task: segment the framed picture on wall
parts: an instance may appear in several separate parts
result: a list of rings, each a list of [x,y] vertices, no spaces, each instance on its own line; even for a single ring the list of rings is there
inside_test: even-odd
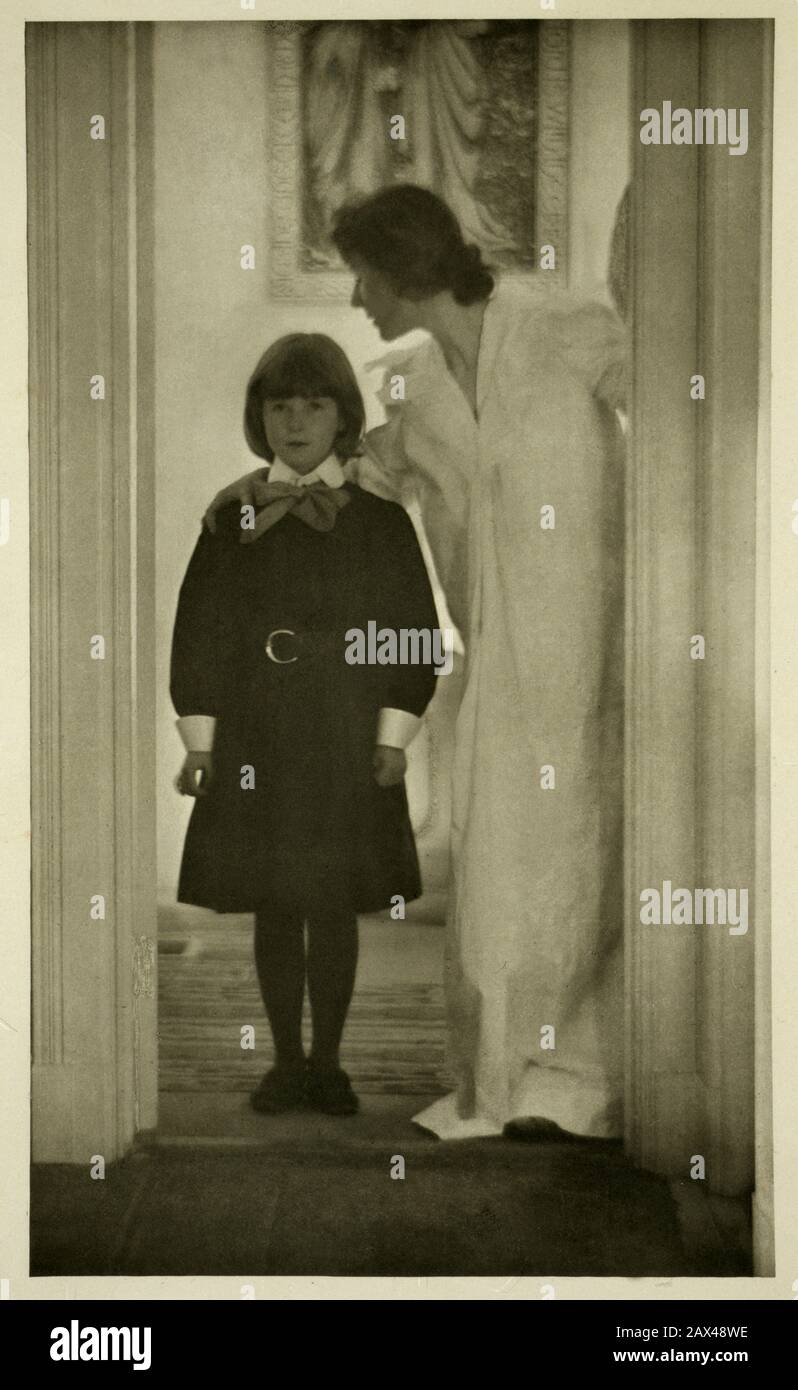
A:
[[[352,282],[328,237],[332,216],[339,205],[393,182],[413,182],[432,188],[457,212],[465,233],[505,275],[530,277],[541,268],[541,247],[547,247],[547,277],[563,275],[567,252],[568,26],[557,21],[367,21],[269,22],[265,26],[269,117],[268,183],[271,242],[270,291],[274,298],[317,302],[349,298]]]

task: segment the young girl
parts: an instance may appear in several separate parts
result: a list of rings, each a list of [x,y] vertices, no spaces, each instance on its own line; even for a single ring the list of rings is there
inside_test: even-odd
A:
[[[235,502],[219,512],[215,534],[202,530],[181,588],[172,647],[171,692],[187,754],[176,784],[181,793],[197,797],[187,830],[177,900],[227,912],[255,912],[255,964],[277,1058],[251,1097],[254,1108],[270,1114],[306,1104],[333,1114],[354,1113],[358,1101],[338,1060],[339,1044],[354,985],[358,945],[356,915],[420,896],[420,876],[404,788],[405,749],[435,688],[431,665],[351,665],[351,629],[436,628],[433,595],[412,524],[402,508],[346,482],[341,466],[358,451],[365,420],[363,401],[345,353],[323,334],[292,334],[273,344],[260,360],[246,390],[245,431],[250,448],[270,462],[268,500],[258,511]],[[314,1036],[308,1060],[302,1051],[301,1018],[306,978]]]

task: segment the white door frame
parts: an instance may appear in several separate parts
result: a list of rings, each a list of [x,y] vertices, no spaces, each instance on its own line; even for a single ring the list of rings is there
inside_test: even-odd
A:
[[[769,285],[771,26],[767,21],[667,21],[633,24],[633,211],[634,389],[627,497],[626,973],[627,1150],[643,1167],[689,1181],[696,1156],[704,1158],[707,1188],[730,1196],[757,1190],[759,1273],[767,1262],[766,1212],[770,1209],[768,870],[768,719],[767,590]],[[747,106],[752,121],[748,154],[733,158],[725,147],[642,146],[639,113],[666,101],[685,108]],[[734,937],[721,927],[642,926],[639,894],[666,882],[689,888],[748,887],[750,930]],[[705,377],[705,400],[691,399],[690,380],[696,373]],[[705,638],[706,658],[691,661],[690,646],[696,633]]]
[[[27,29],[30,253],[30,375],[33,853],[32,902],[32,1149],[34,1161],[87,1162],[96,1153],[110,1162],[127,1152],[138,1130],[155,1125],[157,1089],[154,788],[152,339],[151,276],[144,262],[151,253],[150,29],[145,24],[30,24]],[[92,139],[87,112],[103,118],[104,139]],[[90,379],[104,377],[104,398],[92,398]],[[104,660],[90,655],[93,637],[105,639]],[[104,916],[91,915],[98,896],[104,899]]]

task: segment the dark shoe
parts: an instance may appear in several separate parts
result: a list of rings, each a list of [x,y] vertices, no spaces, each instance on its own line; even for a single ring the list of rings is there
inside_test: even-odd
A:
[[[558,1142],[571,1142],[578,1137],[562,1129],[557,1123],[542,1117],[533,1116],[514,1119],[506,1124],[503,1129],[503,1136],[508,1139],[530,1143],[551,1141]]]
[[[311,1064],[308,1069],[306,1083],[306,1095],[308,1103],[313,1109],[332,1115],[348,1115],[358,1113],[359,1101],[352,1088],[348,1075],[341,1068],[329,1069],[316,1068]]]
[[[276,1066],[265,1074],[250,1098],[251,1106],[260,1113],[275,1114],[303,1108],[305,1099],[305,1069],[303,1064],[297,1067]]]
[[[608,1147],[622,1143],[621,1139],[608,1138],[604,1139],[579,1134],[563,1129],[555,1122],[542,1117],[518,1117],[504,1125],[503,1137],[517,1142],[534,1143],[550,1142]]]

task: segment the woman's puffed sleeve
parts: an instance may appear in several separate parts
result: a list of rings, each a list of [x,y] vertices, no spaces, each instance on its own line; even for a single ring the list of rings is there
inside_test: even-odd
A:
[[[393,394],[394,384],[401,379],[409,396],[413,394],[413,384],[420,370],[423,379],[424,371],[418,348],[398,352],[394,351],[367,365],[367,370],[382,368],[381,384],[374,393],[385,410],[386,423],[370,430],[365,436],[363,455],[350,466],[349,477],[363,489],[383,498],[406,506],[415,496],[414,478],[405,453],[403,438],[403,405]]]
[[[628,408],[631,350],[631,332],[612,307],[600,301],[587,301],[555,315],[552,326],[552,344],[573,372],[587,387],[591,393],[613,409],[625,412]]]

